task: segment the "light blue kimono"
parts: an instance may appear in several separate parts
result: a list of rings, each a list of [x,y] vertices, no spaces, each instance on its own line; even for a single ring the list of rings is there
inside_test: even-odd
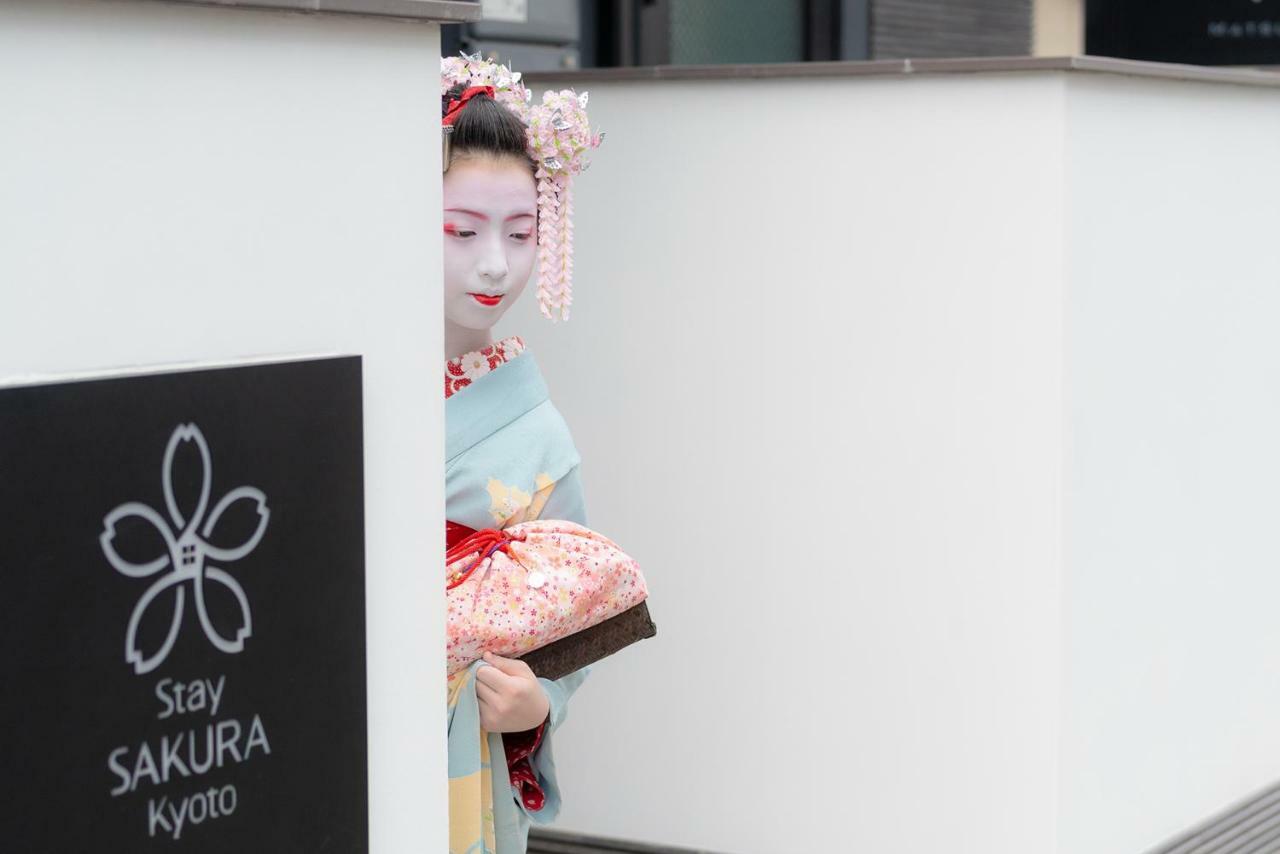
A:
[[[546,384],[529,349],[446,398],[446,519],[477,529],[501,527],[537,508],[539,489],[545,502],[535,518],[573,521],[586,526],[585,508],[579,473],[580,458],[564,419],[549,400]],[[587,667],[556,680],[538,678],[550,701],[550,721],[530,762],[546,797],[542,810],[529,812],[510,783],[501,733],[489,733],[497,854],[525,854],[530,822],[549,825],[560,813],[561,797],[554,764],[552,735],[566,717],[568,700],[591,670]],[[548,498],[544,491],[553,484]]]

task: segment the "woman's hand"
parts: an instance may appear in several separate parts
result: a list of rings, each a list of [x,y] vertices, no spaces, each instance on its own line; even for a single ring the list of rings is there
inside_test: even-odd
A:
[[[483,659],[493,667],[480,667],[476,673],[481,727],[488,732],[518,732],[536,728],[548,717],[550,706],[546,693],[527,664],[519,660],[506,658],[486,652]]]

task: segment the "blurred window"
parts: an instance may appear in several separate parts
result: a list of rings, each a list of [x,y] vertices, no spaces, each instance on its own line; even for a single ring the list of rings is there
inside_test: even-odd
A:
[[[805,60],[805,0],[669,0],[670,63],[677,64],[799,62]]]

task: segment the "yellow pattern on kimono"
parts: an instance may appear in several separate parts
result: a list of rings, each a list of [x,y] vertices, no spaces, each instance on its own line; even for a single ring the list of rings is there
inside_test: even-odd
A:
[[[536,476],[537,490],[533,496],[515,486],[509,486],[497,478],[490,478],[487,487],[491,502],[490,512],[499,528],[506,528],[523,522],[537,519],[555,487],[555,482],[545,471]]]
[[[476,732],[450,733],[450,749],[468,748],[479,752],[479,770],[459,777],[450,777],[448,785],[449,811],[449,854],[483,854],[496,851],[496,835],[489,747],[486,731],[481,728]],[[470,692],[467,699],[474,708],[475,702],[474,669],[458,671],[448,682],[448,704],[451,709],[457,705],[464,690]]]

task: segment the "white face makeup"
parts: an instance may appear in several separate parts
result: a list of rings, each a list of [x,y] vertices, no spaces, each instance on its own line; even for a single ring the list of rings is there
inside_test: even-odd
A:
[[[514,159],[466,158],[454,161],[443,175],[444,229],[444,290],[446,323],[472,330],[486,330],[494,325],[521,294],[530,277],[537,255],[536,232],[537,191],[530,167]]]

